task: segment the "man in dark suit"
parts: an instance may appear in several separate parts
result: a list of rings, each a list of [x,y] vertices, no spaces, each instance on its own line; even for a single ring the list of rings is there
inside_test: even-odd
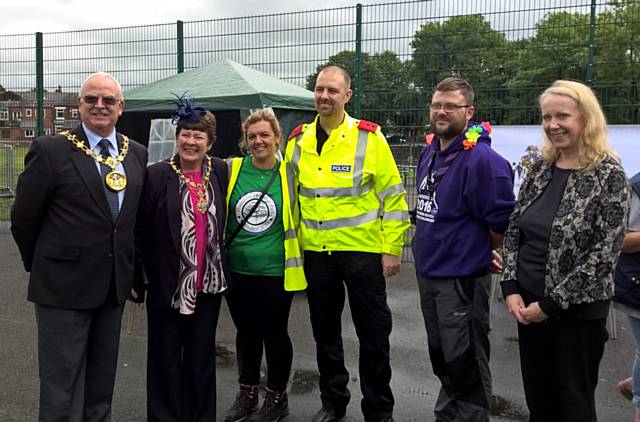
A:
[[[35,303],[35,313],[38,330],[38,352],[40,383],[40,421],[110,421],[122,315],[124,304],[130,293],[134,275],[134,229],[138,205],[145,176],[147,153],[144,147],[121,134],[116,134],[115,125],[124,108],[124,101],[119,83],[109,74],[97,73],[89,76],[82,85],[78,102],[82,124],[70,132],[39,137],[33,141],[25,158],[25,168],[18,180],[15,202],[11,214],[11,231],[20,251],[26,271],[30,272],[28,299]]]

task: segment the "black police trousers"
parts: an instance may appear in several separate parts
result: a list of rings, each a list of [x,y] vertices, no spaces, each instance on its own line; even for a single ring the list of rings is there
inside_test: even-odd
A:
[[[307,291],[311,322],[317,351],[317,360],[320,377],[320,390],[323,407],[335,410],[339,413],[343,413],[350,399],[348,387],[349,375],[344,362],[344,354],[341,329],[341,317],[345,301],[345,286],[347,293],[353,321],[359,342],[359,363],[360,385],[363,396],[361,408],[366,421],[376,421],[393,415],[394,398],[390,387],[391,371],[389,356],[389,338],[392,326],[391,312],[387,304],[386,281],[382,273],[381,254],[360,252],[315,252],[305,251],[304,256],[304,267],[308,285]]]

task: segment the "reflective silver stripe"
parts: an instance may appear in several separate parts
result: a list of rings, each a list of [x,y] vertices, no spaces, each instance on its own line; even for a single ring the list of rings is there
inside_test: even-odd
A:
[[[295,238],[297,237],[297,230],[293,229],[290,229],[285,231],[285,240]]]
[[[232,172],[232,168],[233,158],[227,158],[224,160],[227,165],[228,177],[227,181],[228,180],[231,180]]]
[[[300,187],[300,196],[311,198],[318,196],[325,197],[348,197],[359,196],[371,190],[373,186],[371,182],[366,183],[368,184],[362,185],[357,185],[351,188],[318,188],[314,189],[312,188]]]
[[[354,162],[354,167],[353,186],[356,187],[360,186],[362,183],[363,174],[365,158],[367,142],[369,132],[363,129],[359,129],[358,139],[357,144]]]
[[[409,215],[408,211],[390,211],[388,212],[384,212],[383,216],[383,220],[386,221],[408,221],[409,219]]]
[[[397,184],[389,187],[378,193],[377,192],[377,197],[382,201],[387,197],[391,195],[400,194],[405,193],[405,189],[402,183]]]
[[[290,258],[285,261],[285,268],[299,267],[303,267],[303,262],[301,258],[302,257],[292,257],[294,258]]]
[[[303,219],[303,223],[310,229],[317,230],[328,230],[358,226],[374,221],[379,218],[379,210],[376,210],[352,217],[341,218],[330,220],[325,220],[321,221],[317,220]]]
[[[295,185],[295,177],[293,167],[290,163],[285,163],[286,167],[285,169],[288,188],[289,200],[289,205],[292,212],[295,210],[295,203],[297,200],[294,187]]]
[[[299,134],[295,139],[294,142],[294,148],[291,159],[291,163],[296,174],[297,175],[299,175],[299,164],[301,153],[301,148],[298,143],[302,135],[303,134]]]
[[[310,198],[314,198],[318,196],[325,197],[347,197],[360,196],[373,188],[372,182],[362,185],[367,142],[369,132],[363,129],[359,129],[358,139],[355,153],[353,171],[353,187],[347,188],[311,188],[300,186],[300,196]],[[297,159],[299,160],[299,149]],[[292,156],[292,162],[295,160]],[[294,149],[294,156],[296,151]]]

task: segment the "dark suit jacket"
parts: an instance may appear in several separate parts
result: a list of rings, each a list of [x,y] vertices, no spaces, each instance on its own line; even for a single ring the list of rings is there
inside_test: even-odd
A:
[[[142,260],[145,272],[148,304],[161,307],[170,307],[172,298],[178,286],[181,231],[181,213],[179,197],[179,178],[166,161],[161,161],[148,167],[146,179],[139,210],[136,234],[137,247]],[[228,270],[228,260],[223,244],[226,217],[227,167],[225,161],[212,156],[212,173],[209,179],[214,191],[219,240],[221,246],[223,269],[228,286],[230,287],[231,282]],[[142,280],[136,279],[136,290],[141,291]]]
[[[134,229],[138,205],[144,181],[147,153],[145,147],[131,140],[128,153],[123,163],[127,178],[127,185],[118,218],[113,221],[105,195],[102,180],[94,160],[78,149],[64,137],[47,135],[34,140],[25,158],[25,168],[18,180],[15,200],[11,213],[11,231],[20,251],[26,271],[30,272],[28,299],[42,305],[73,309],[94,309],[103,304],[109,291],[111,280],[115,280],[117,300],[121,304],[129,296],[134,274]],[[86,141],[85,134],[80,125],[72,131],[78,138]],[[118,142],[122,144],[122,136],[118,135]]]

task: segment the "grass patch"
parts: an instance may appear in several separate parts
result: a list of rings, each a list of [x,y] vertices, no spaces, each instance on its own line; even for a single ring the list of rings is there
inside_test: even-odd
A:
[[[0,221],[7,221],[10,219],[10,215],[11,205],[13,204],[13,200],[11,199],[0,199]]]
[[[29,143],[21,143],[17,144],[8,144],[0,145],[0,187],[8,187],[11,191],[15,193],[18,176],[24,169],[24,159],[29,147]],[[13,203],[13,198],[0,198],[0,220],[9,220],[11,206]]]

